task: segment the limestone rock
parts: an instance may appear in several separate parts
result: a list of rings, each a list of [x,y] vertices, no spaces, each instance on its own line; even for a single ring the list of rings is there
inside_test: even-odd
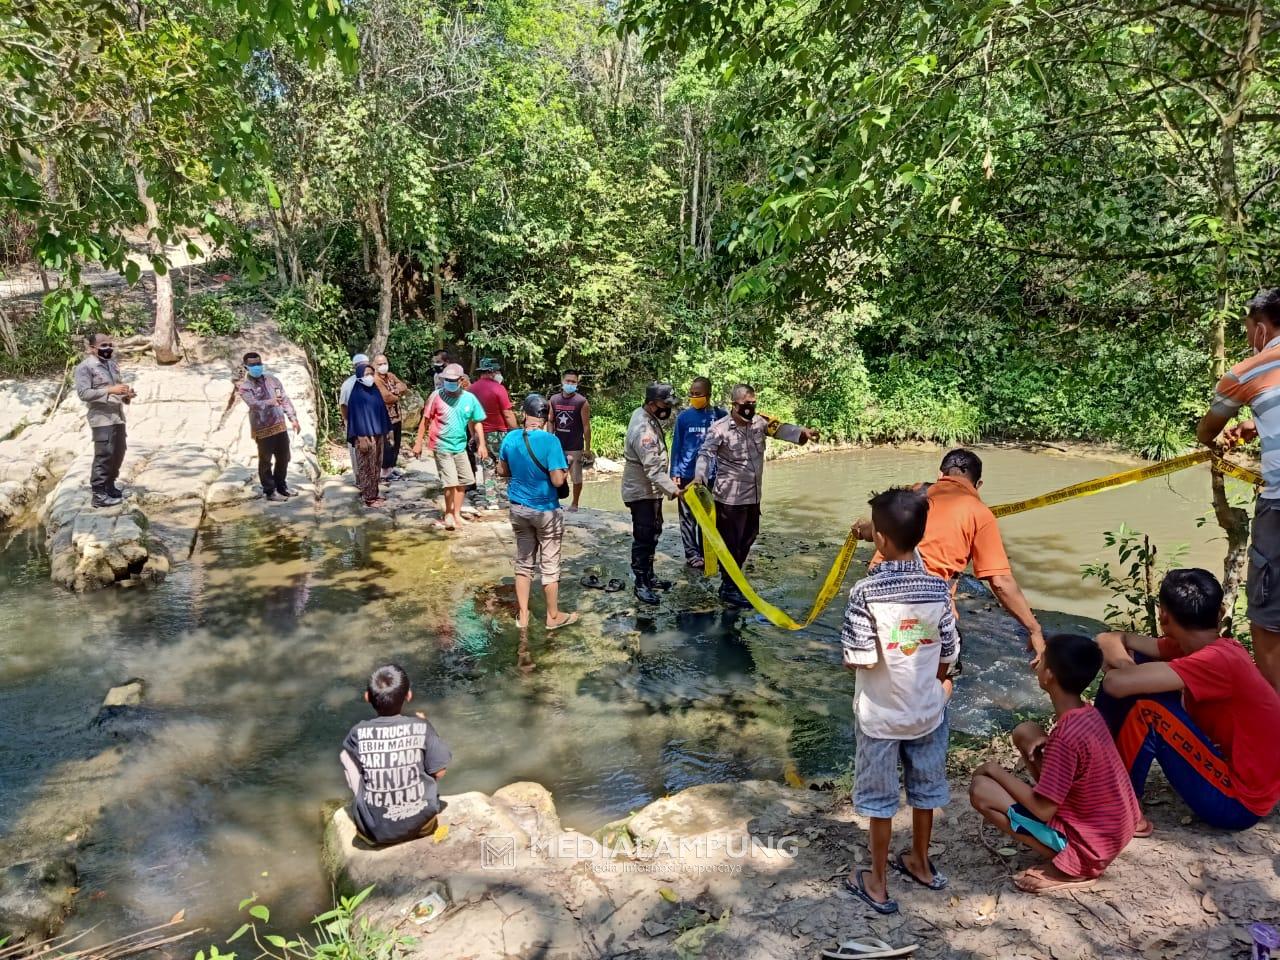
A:
[[[111,688],[107,693],[102,704],[102,708],[132,706],[137,706],[142,703],[145,692],[145,681],[140,678],[133,678],[123,684]]]
[[[23,941],[34,943],[46,938],[58,930],[70,907],[75,892],[76,874],[74,863],[67,857],[49,856],[13,864],[0,870],[0,943],[8,939],[10,946]]]
[[[593,468],[598,472],[614,474],[621,473],[623,469],[621,464],[611,459],[601,456],[597,456],[594,460]]]

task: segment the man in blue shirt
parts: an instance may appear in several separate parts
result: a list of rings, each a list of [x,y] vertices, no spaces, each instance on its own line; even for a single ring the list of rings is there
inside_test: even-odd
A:
[[[671,476],[681,491],[693,480],[699,451],[707,430],[711,424],[727,415],[726,409],[710,406],[711,382],[707,377],[698,377],[692,381],[689,391],[689,405],[676,418],[671,454]],[[687,566],[696,569],[704,569],[701,532],[683,499],[678,499],[681,535]]]

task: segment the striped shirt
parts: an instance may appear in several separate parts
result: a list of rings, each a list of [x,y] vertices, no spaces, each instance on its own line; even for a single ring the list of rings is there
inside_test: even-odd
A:
[[[1260,495],[1267,499],[1280,499],[1280,336],[1267,343],[1261,352],[1232,367],[1217,384],[1211,410],[1222,416],[1232,416],[1244,406],[1250,407],[1259,435],[1262,451],[1262,469],[1265,485]]]
[[[909,561],[883,561],[852,588],[841,632],[844,662],[859,668],[854,707],[860,729],[865,735],[881,739],[915,740],[935,731],[943,721],[947,701],[937,675],[941,663],[955,663],[960,649],[949,588],[945,580],[928,573],[918,557]]]
[[[1097,878],[1130,841],[1141,815],[1133,787],[1103,718],[1096,708],[1087,704],[1059,717],[1044,746],[1040,775],[1033,792],[1059,807],[1048,824],[1066,837],[1069,845],[1055,856],[1053,864],[1069,876]]]

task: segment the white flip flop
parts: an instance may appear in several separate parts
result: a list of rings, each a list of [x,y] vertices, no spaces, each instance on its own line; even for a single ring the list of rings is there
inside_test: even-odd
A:
[[[887,960],[891,958],[907,957],[915,953],[918,948],[916,944],[896,948],[884,941],[874,938],[868,938],[862,941],[854,940],[843,941],[835,950],[823,949],[820,955],[828,960]]]

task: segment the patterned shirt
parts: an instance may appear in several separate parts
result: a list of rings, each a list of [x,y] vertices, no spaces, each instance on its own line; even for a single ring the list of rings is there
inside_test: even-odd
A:
[[[1265,484],[1260,496],[1267,499],[1280,499],[1280,336],[1267,343],[1261,352],[1232,367],[1217,384],[1211,409],[1217,414],[1228,417],[1233,416],[1246,404],[1250,407],[1259,435],[1262,451],[1262,468]]]
[[[259,378],[246,377],[235,385],[236,394],[248,405],[251,434],[256,441],[288,431],[288,422],[297,421],[297,415],[279,380],[269,373]]]
[[[943,722],[946,703],[944,690],[937,677],[940,663],[954,663],[959,656],[959,641],[949,589],[945,581],[928,573],[918,557],[908,561],[883,561],[852,588],[841,632],[844,663],[859,667],[854,708],[860,729],[865,735],[879,739],[914,740],[933,732]]]
[[[462,391],[449,395],[437,390],[428,399],[423,416],[429,425],[428,447],[434,452],[449,453],[460,453],[466,451],[470,423],[482,423],[486,416],[478,399],[469,391]]]
[[[1132,785],[1102,715],[1093,706],[1087,705],[1068,711],[1058,719],[1044,747],[1040,775],[1033,792],[1059,807],[1048,824],[1068,838],[1068,846],[1056,855],[1052,863],[1069,876],[1091,878],[1099,876],[1129,842],[1142,815]]]

